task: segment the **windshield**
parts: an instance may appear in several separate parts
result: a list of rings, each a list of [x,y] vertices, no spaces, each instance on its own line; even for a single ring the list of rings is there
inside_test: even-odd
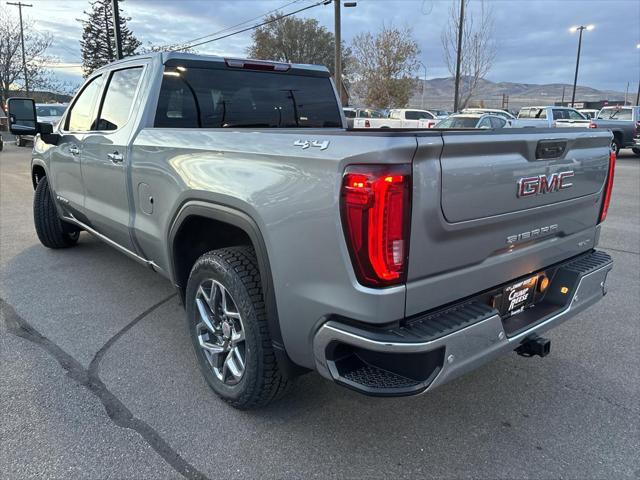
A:
[[[478,118],[474,117],[450,117],[436,124],[435,128],[475,128],[478,120]]]
[[[63,115],[66,109],[66,106],[44,105],[36,105],[36,112],[37,116],[42,117],[59,117]]]
[[[627,120],[632,120],[632,108],[603,108],[598,115],[597,119],[604,119]]]

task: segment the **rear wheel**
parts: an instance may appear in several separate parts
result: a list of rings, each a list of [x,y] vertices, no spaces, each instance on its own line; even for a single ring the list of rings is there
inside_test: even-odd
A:
[[[637,156],[640,156],[640,148],[632,148],[633,153]]]
[[[44,246],[54,249],[65,248],[73,246],[77,243],[79,236],[79,230],[75,227],[60,220],[53,199],[48,183],[48,178],[45,176],[39,179],[34,196],[34,222],[37,235],[40,241]]]
[[[261,407],[280,397],[286,389],[288,382],[279,370],[268,329],[266,312],[259,272],[254,252],[251,247],[242,246],[215,250],[201,256],[193,266],[188,282],[186,295],[188,328],[200,369],[209,385],[216,394],[234,407],[244,409]]]
[[[24,139],[20,136],[16,136],[16,144],[18,147],[22,147],[25,146],[26,143]]]

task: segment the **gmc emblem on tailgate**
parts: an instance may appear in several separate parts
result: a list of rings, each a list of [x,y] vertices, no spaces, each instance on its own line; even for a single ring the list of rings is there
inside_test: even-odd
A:
[[[574,176],[574,171],[564,171],[566,172],[555,173],[548,175],[542,175],[531,177],[520,178],[517,183],[517,197],[526,197],[555,192],[571,187],[574,184],[566,180]]]

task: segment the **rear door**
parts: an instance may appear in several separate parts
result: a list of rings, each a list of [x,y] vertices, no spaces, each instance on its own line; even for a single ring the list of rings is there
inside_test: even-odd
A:
[[[128,145],[134,129],[134,123],[131,119],[134,103],[143,74],[144,66],[136,66],[112,71],[109,75],[94,129],[84,137],[82,151],[82,172],[85,189],[84,209],[91,222],[94,229],[130,251],[135,251],[129,227],[130,219],[130,199],[126,176],[128,161]]]
[[[408,278],[407,314],[413,314],[465,297],[540,269],[594,247],[603,191],[609,160],[609,132],[552,129],[544,130],[501,129],[496,131],[444,132],[441,150],[431,137],[418,136],[419,146],[414,162],[414,185]]]

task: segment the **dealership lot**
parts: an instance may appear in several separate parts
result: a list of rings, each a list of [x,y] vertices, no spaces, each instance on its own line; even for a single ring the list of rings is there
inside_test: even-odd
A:
[[[109,478],[375,478],[400,477],[495,478],[500,477],[637,478],[640,473],[639,449],[640,337],[640,160],[625,149],[618,160],[612,205],[599,243],[617,262],[609,280],[609,295],[600,303],[550,333],[553,354],[541,360],[508,355],[427,395],[398,399],[366,398],[330,383],[313,373],[300,378],[292,392],[284,400],[258,412],[239,412],[227,406],[210,392],[198,371],[184,324],[183,310],[169,282],[84,233],[77,249],[50,251],[39,245],[32,225],[32,190],[29,174],[29,149],[7,144],[0,156],[0,305],[3,313],[0,328],[0,468],[3,478],[66,477]]]

